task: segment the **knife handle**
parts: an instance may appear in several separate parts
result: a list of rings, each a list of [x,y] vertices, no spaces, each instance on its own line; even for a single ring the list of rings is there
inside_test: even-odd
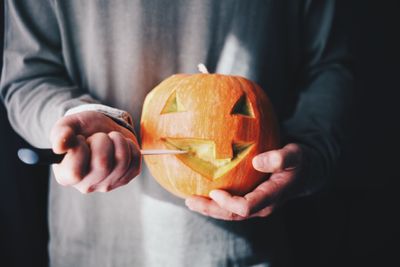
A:
[[[52,149],[27,148],[20,148],[17,153],[20,160],[26,164],[33,165],[47,165],[59,163],[63,160],[65,154],[55,154]]]
[[[23,148],[19,149],[17,153],[20,160],[26,164],[33,165],[47,165],[60,163],[62,161],[66,154],[56,154],[50,149],[41,149],[32,147],[30,148]],[[169,154],[173,155],[182,154],[188,153],[188,151],[180,150],[169,150],[152,149],[148,150],[139,150],[143,156],[148,155],[164,155]]]

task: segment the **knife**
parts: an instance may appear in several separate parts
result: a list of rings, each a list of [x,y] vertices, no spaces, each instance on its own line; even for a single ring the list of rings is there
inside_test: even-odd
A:
[[[20,148],[17,153],[20,160],[26,164],[33,165],[48,165],[58,163],[60,163],[66,154],[56,154],[50,149],[28,148]],[[184,154],[188,151],[180,150],[156,149],[150,149],[148,150],[140,150],[142,155],[171,155]]]

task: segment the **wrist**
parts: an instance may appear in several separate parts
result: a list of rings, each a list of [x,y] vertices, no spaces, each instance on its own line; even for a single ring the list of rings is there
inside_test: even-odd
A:
[[[100,104],[84,104],[67,110],[64,116],[75,114],[82,112],[89,111],[93,111],[101,113],[110,118],[115,122],[120,125],[126,128],[135,134],[134,126],[133,124],[133,120],[130,114],[126,111]]]

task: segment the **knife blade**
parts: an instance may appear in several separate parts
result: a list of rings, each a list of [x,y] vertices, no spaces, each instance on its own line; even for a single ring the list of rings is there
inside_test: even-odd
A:
[[[140,151],[142,155],[170,155],[185,154],[189,152],[184,150],[179,150],[161,149],[141,149]]]
[[[58,163],[60,163],[66,154],[56,154],[50,149],[28,148],[20,148],[17,153],[19,159],[26,164],[33,165],[48,165]],[[142,155],[171,155],[184,154],[188,151],[180,150],[156,149],[147,150],[140,150]]]

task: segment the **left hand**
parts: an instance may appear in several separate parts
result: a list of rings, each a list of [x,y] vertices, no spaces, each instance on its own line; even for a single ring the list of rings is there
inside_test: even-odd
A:
[[[243,196],[234,196],[223,190],[212,190],[209,195],[209,198],[198,196],[193,196],[186,199],[185,203],[189,209],[213,218],[225,220],[243,220],[255,217],[267,217],[279,205],[291,197],[291,192],[299,177],[303,159],[303,150],[301,146],[297,144],[291,143],[278,150],[273,150],[260,154],[253,158],[253,167],[260,172],[271,173],[269,179],[259,185],[251,192]]]

